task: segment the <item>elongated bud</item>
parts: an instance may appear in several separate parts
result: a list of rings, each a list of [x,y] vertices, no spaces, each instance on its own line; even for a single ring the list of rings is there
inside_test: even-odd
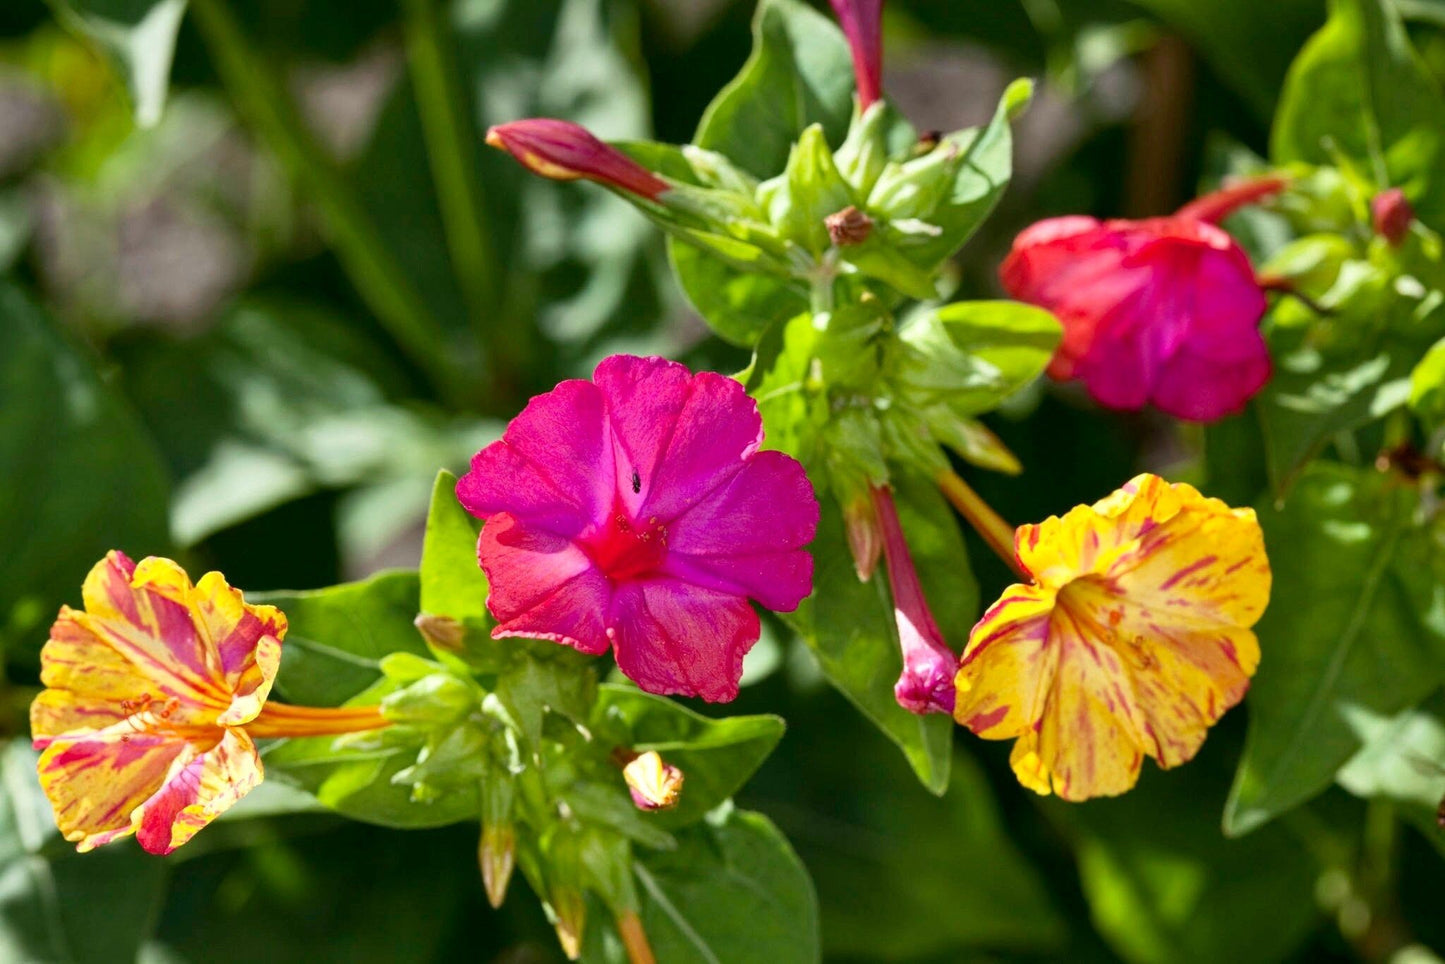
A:
[[[465,630],[461,623],[451,617],[422,613],[415,618],[414,625],[428,643],[438,649],[450,652],[460,652],[465,636]]]
[[[547,901],[551,911],[555,931],[565,955],[571,960],[579,959],[586,918],[586,906],[582,883],[581,840],[577,832],[563,824],[553,830],[545,847],[547,866],[545,872],[548,883]]]
[[[499,908],[504,900],[515,864],[516,836],[512,815],[514,788],[511,774],[500,768],[489,768],[480,788],[482,832],[479,848],[479,860],[487,898],[493,908]]]
[[[678,767],[664,762],[656,751],[647,751],[637,755],[623,766],[622,772],[634,804],[640,809],[646,811],[669,809],[678,804],[684,780],[684,774]]]
[[[850,45],[855,72],[860,104],[865,110],[881,97],[882,49],[881,27],[883,0],[830,0]]]
[[[895,698],[902,707],[915,714],[942,712],[952,714],[956,697],[954,680],[958,667],[958,657],[946,645],[929,609],[905,540],[894,502],[888,488],[873,487],[872,494],[883,537],[883,546],[894,603],[895,615],[903,659],[903,670],[895,687]]]
[[[1261,201],[1283,190],[1290,183],[1284,175],[1267,175],[1237,181],[1185,204],[1174,216],[1199,221],[1217,223],[1241,207]]]
[[[491,127],[485,139],[489,145],[508,151],[521,163],[536,174],[555,180],[587,179],[608,187],[629,192],[650,200],[656,200],[670,188],[666,182],[617,150],[601,141],[583,127],[567,121],[538,118],[518,121]]]
[[[1391,188],[1376,195],[1371,202],[1372,221],[1375,232],[1385,238],[1391,246],[1397,246],[1403,242],[1415,217],[1413,209],[1400,188]]]
[[[883,536],[871,497],[861,495],[845,505],[843,510],[847,538],[860,582],[868,582],[874,573],[883,549]]]

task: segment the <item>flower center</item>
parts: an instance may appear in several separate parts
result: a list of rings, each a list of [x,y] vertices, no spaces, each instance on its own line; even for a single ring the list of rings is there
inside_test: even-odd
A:
[[[667,530],[655,516],[644,522],[633,520],[624,510],[618,509],[596,533],[584,540],[583,547],[606,576],[614,582],[627,581],[653,572],[660,568],[667,556]]]

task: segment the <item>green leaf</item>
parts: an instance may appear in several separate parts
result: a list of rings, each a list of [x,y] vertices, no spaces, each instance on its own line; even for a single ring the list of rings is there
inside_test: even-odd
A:
[[[1445,423],[1445,338],[1433,345],[1411,372],[1409,402],[1411,409],[1425,424],[1428,431],[1433,431]]]
[[[703,822],[678,833],[678,849],[668,852],[649,851],[639,854],[634,867],[641,903],[640,916],[657,960],[674,964],[763,961],[773,964],[812,963],[820,957],[817,899],[809,875],[784,837],[764,815],[723,807]]]
[[[131,95],[137,123],[144,128],[159,122],[165,104],[177,37],[186,7],[186,0],[49,0],[62,22],[99,45],[120,67]]]
[[[979,765],[967,754],[955,751],[947,795],[940,799],[921,794],[898,777],[896,760],[880,758],[878,742],[851,741],[846,752],[833,755],[835,769],[802,794],[810,803],[779,818],[816,880],[822,909],[825,949],[830,956],[860,960],[964,960],[964,950],[994,949],[1058,953],[1065,936],[1065,924],[1052,906],[1041,876],[1010,840],[992,790]],[[960,875],[971,876],[967,868],[988,868],[973,875],[966,899],[959,899]]]
[[[60,964],[92,964],[135,959],[142,943],[149,937],[164,891],[168,868],[166,862],[144,853],[132,842],[122,842],[91,854],[79,855],[58,834],[49,803],[40,788],[36,774],[37,755],[22,739],[0,743],[0,959],[11,961],[42,961]]]
[[[1445,796],[1445,695],[1437,693],[1422,704],[1391,717],[1356,708],[1349,713],[1348,721],[1362,742],[1361,748],[1337,774],[1337,782],[1349,792],[1361,798],[1385,798],[1402,805],[1416,823],[1433,824],[1436,812]]]
[[[1437,573],[1430,534],[1410,523],[1415,506],[1411,490],[1392,484],[1384,474],[1326,463],[1311,464],[1282,507],[1259,510],[1274,573],[1271,604],[1257,628],[1264,657],[1248,698],[1251,725],[1225,814],[1226,833],[1244,834],[1322,791],[1362,742],[1350,723],[1352,713],[1392,714],[1418,701],[1442,680],[1441,627],[1421,622]]]
[[[25,640],[23,652],[33,653],[61,601],[77,602],[80,584],[89,568],[110,549],[119,548],[137,557],[167,552],[169,540],[166,512],[168,478],[151,439],[124,402],[100,379],[89,361],[19,287],[0,281],[0,476],[7,481],[0,509],[0,643],[2,649],[12,640]]]
[[[761,180],[783,171],[793,146],[810,124],[821,124],[829,144],[841,144],[852,115],[853,76],[850,52],[840,30],[826,17],[798,0],[761,0],[753,24],[753,52],[739,75],[718,94],[702,117],[693,143],[722,154]]]
[[[808,308],[808,298],[797,285],[769,275],[740,272],[725,262],[685,242],[671,237],[668,242],[668,252],[675,276],[691,304],[721,338],[733,344],[751,348],[770,326],[784,322]]]
[[[1010,301],[986,301],[953,304],[915,316],[900,332],[902,348],[890,373],[909,401],[923,408],[943,403],[959,418],[968,418],[990,410],[1041,374],[1061,339],[1062,328],[1052,314],[1039,308]]]
[[[1339,155],[1354,161],[1382,187],[1395,186],[1403,188],[1421,219],[1433,227],[1445,222],[1445,103],[1439,85],[1412,46],[1395,8],[1385,0],[1332,0],[1330,19],[1311,39],[1290,68],[1275,120],[1271,148],[1274,162],[1334,163]]]
[[[282,648],[282,664],[276,682],[276,693],[283,699],[296,705],[339,706],[381,679],[380,658],[396,652],[430,655],[413,622],[419,610],[419,579],[415,570],[384,572],[362,581],[310,591],[255,594],[249,599],[277,606],[286,614],[289,626]]]
[[[841,508],[831,496],[820,492],[822,516],[813,548],[815,562],[814,591],[795,613],[782,615],[811,648],[829,681],[900,748],[925,787],[939,795],[948,787],[953,724],[945,715],[915,715],[899,706],[892,691],[902,669],[901,651],[886,582],[881,570],[868,585],[858,581],[844,530]],[[934,615],[947,641],[960,648],[977,616],[977,586],[967,565],[967,554],[951,510],[929,481],[898,472],[893,479],[895,498],[916,567]]]
[[[477,545],[481,524],[462,507],[456,496],[457,475],[443,469],[438,475],[433,488],[424,537],[419,578],[421,610],[459,620],[490,622],[486,604],[489,587],[487,578],[477,562]]]
[[[654,750],[684,773],[684,786],[677,807],[650,815],[661,826],[674,827],[693,823],[737,793],[773,750],[785,731],[784,721],[777,716],[760,715],[708,718],[665,698],[648,694],[629,686],[603,684],[594,711],[594,729],[638,751]]]
[[[1291,957],[1317,923],[1318,914],[1313,895],[1318,870],[1313,854],[1299,837],[1283,827],[1270,827],[1241,840],[1219,840],[1216,818],[1220,776],[1201,758],[1177,773],[1147,775],[1136,790],[1115,799],[1093,801],[1085,807],[1049,800],[1044,809],[1064,829],[1077,856],[1081,883],[1096,928],[1124,960],[1137,964],[1210,964],[1220,961],[1267,964]]]

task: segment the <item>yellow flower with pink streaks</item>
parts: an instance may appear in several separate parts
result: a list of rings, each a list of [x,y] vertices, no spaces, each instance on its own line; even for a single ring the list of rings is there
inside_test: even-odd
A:
[[[1261,655],[1253,627],[1267,606],[1272,576],[1254,511],[1232,508],[1187,486],[1145,474],[1099,502],[1016,530],[1017,560],[1033,584],[1011,586],[974,627],[957,675],[956,720],[984,739],[1016,739],[1010,762],[1022,785],[1071,800],[1120,794],[1135,785],[1145,754],[1167,769],[1190,760],[1202,745],[1209,727],[1243,698]]]
[[[65,838],[85,851],[134,833],[146,851],[169,854],[262,781],[263,767],[253,738],[337,734],[387,725],[375,707],[332,709],[266,704],[279,664],[286,619],[275,607],[248,605],[219,572],[208,573],[194,586],[184,570],[170,559],[148,557],[138,564],[114,550],[92,568],[83,586],[84,611],[63,607],[41,654],[43,691],[31,705],[31,726],[41,783]]]

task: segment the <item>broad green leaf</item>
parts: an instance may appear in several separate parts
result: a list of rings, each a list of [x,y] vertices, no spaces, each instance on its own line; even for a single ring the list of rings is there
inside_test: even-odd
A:
[[[79,603],[79,587],[89,569],[110,549],[119,548],[136,557],[167,552],[169,541],[165,510],[169,480],[152,441],[125,403],[101,380],[88,359],[18,287],[0,281],[0,478],[5,479],[5,495],[0,507],[0,619],[0,644],[23,641],[14,654],[34,654],[43,640],[45,628],[61,602]]]
[[[602,685],[594,711],[594,728],[640,751],[653,750],[685,773],[681,799],[676,808],[652,815],[661,826],[674,827],[696,822],[739,790],[773,750],[782,736],[786,725],[779,716],[761,715],[709,718],[664,698],[645,693],[631,686]]]
[[[883,759],[878,742],[851,741],[844,752],[826,751],[835,768],[824,775],[809,769],[810,786],[800,793],[808,803],[781,812],[779,820],[815,878],[822,910],[825,950],[832,956],[861,960],[962,960],[965,951],[1060,952],[1065,934],[1064,923],[1051,904],[1043,879],[1009,838],[1002,815],[984,773],[969,755],[955,751],[947,795],[940,799],[921,794],[902,777],[896,759]],[[964,881],[969,879],[967,899],[958,899]]]
[[[1047,364],[1062,335],[1062,328],[1052,314],[1036,307],[1008,301],[955,303],[914,317],[900,332],[902,346],[891,374],[910,401],[924,408],[943,403],[959,418],[975,416],[997,407],[1000,402],[1036,378]]]
[[[1207,754],[1178,772],[1146,774],[1139,787],[1121,797],[1078,806],[1055,801],[1044,803],[1045,812],[1063,828],[1077,856],[1081,883],[1095,926],[1122,958],[1134,964],[1210,964],[1221,961],[1267,964],[1291,957],[1318,922],[1313,890],[1317,872],[1315,858],[1305,841],[1281,826],[1267,828],[1240,840],[1220,840],[1217,819],[1222,774],[1211,767]]]
[[[1386,798],[1401,805],[1412,822],[1428,828],[1427,833],[1436,834],[1435,820],[1438,809],[1445,797],[1445,696],[1437,693],[1422,704],[1393,716],[1378,715],[1363,709],[1351,710],[1348,721],[1362,742],[1361,748],[1337,774],[1337,782],[1355,796],[1366,798]]]
[[[717,95],[704,114],[693,141],[697,145],[721,153],[760,180],[784,171],[791,148],[809,125],[821,124],[829,144],[841,144],[852,115],[854,85],[850,52],[841,32],[827,17],[798,0],[760,0],[753,25],[753,52],[738,76]]]
[[[640,917],[658,961],[677,964],[755,961],[782,964],[814,962],[819,959],[818,905],[812,882],[787,840],[765,816],[725,806],[702,822],[677,833],[678,849],[668,852],[650,851],[638,854],[634,869],[641,904]]]
[[[83,856],[59,836],[51,809],[35,776],[37,755],[22,739],[0,743],[0,960],[65,964],[106,964],[113,961],[134,960],[141,944],[150,936],[169,872],[166,863],[141,851],[132,841],[121,842]]]
[[[1351,723],[1352,713],[1392,714],[1418,701],[1445,677],[1441,627],[1422,622],[1438,572],[1431,534],[1413,526],[1411,490],[1393,485],[1384,474],[1321,462],[1310,465],[1281,508],[1264,507],[1259,511],[1274,574],[1271,604],[1256,629],[1264,656],[1248,698],[1250,729],[1225,814],[1226,833],[1244,834],[1322,791],[1362,743]]]
[[[1356,163],[1383,187],[1402,187],[1422,220],[1433,227],[1445,223],[1445,102],[1438,83],[1413,48],[1398,14],[1388,0],[1332,0],[1330,18],[1324,27],[1311,38],[1290,69],[1275,120],[1271,151],[1274,162],[1334,163],[1339,154]]]
[[[799,285],[769,275],[740,272],[727,263],[675,238],[669,238],[668,251],[674,272],[686,296],[698,312],[721,338],[736,345],[751,347],[770,326],[784,322],[808,308],[808,298]]]
[[[460,504],[455,493],[457,478],[453,473],[443,470],[438,475],[434,485],[425,531],[420,569],[420,608],[424,612],[447,616],[453,619],[486,623],[491,619],[486,608],[489,581],[477,562],[477,543],[481,526]]]
[[[898,705],[892,691],[902,669],[901,651],[884,573],[880,570],[867,585],[858,581],[844,530],[841,509],[831,496],[820,493],[822,517],[812,550],[815,558],[814,592],[794,613],[782,617],[808,644],[830,682],[899,746],[921,781],[932,793],[941,794],[947,789],[952,751],[952,721],[944,715],[914,715]],[[949,644],[960,649],[977,617],[977,587],[967,563],[967,554],[951,510],[930,482],[899,473],[894,477],[895,497],[915,564],[936,620]]]
[[[413,623],[419,610],[419,581],[415,570],[383,572],[360,582],[295,593],[277,592],[251,595],[250,600],[278,606],[288,619],[288,630],[282,645],[282,664],[276,682],[276,695],[288,702],[304,705],[339,706],[381,679],[379,659],[397,651],[427,656],[428,650]]]
[[[137,123],[144,128],[159,122],[165,104],[177,37],[186,7],[186,0],[50,0],[62,22],[99,45],[117,62],[125,77],[133,102]]]
[[[1410,375],[1409,403],[1412,410],[1426,425],[1428,429],[1432,431],[1445,423],[1445,338],[1434,345],[1416,365]],[[1439,453],[1427,453],[1434,457]]]

